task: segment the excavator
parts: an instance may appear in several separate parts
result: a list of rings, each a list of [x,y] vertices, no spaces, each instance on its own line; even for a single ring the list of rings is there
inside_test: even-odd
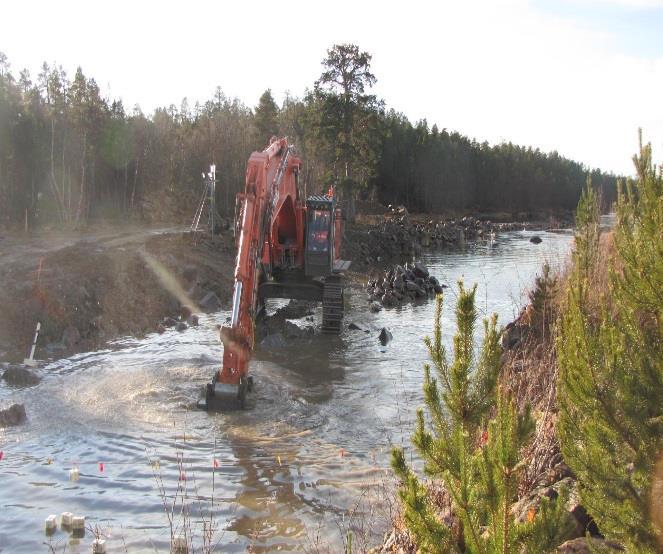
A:
[[[272,298],[293,299],[322,302],[322,333],[337,334],[341,331],[343,315],[343,274],[351,263],[340,259],[340,250],[343,231],[343,216],[333,188],[325,195],[314,195],[302,200],[298,189],[302,163],[285,137],[273,137],[268,147],[260,152],[253,152],[248,161],[244,193],[237,193],[235,215],[235,235],[237,252],[230,324],[221,328],[220,333],[224,347],[222,367],[217,370],[205,390],[205,406],[208,411],[221,411],[244,408],[247,395],[253,387],[253,380],[249,374],[249,363],[254,346],[256,318],[264,313],[265,301]]]

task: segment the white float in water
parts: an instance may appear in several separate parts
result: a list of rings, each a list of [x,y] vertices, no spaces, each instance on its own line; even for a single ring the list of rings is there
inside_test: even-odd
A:
[[[63,512],[61,515],[61,526],[66,527],[71,527],[72,523],[73,515],[71,512]]]
[[[85,528],[85,516],[74,516],[72,519],[72,529],[77,530],[81,530]]]
[[[55,515],[49,515],[45,520],[45,528],[47,532],[49,532],[54,531],[57,527],[57,516]]]
[[[187,539],[182,536],[178,536],[173,539],[172,551],[176,553],[184,553],[188,552],[188,548]]]
[[[92,544],[92,554],[105,554],[107,553],[106,546],[106,541],[103,539],[95,539]]]
[[[80,473],[78,468],[72,468],[69,472],[69,479],[74,482],[78,481],[80,477]]]

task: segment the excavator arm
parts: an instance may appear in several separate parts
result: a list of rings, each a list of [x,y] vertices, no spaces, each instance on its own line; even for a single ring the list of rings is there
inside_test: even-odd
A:
[[[272,247],[270,233],[274,211],[279,202],[282,182],[288,171],[298,171],[299,161],[291,159],[291,151],[286,138],[275,140],[264,152],[254,152],[249,160],[246,177],[245,193],[238,195],[240,206],[237,225],[238,235],[233,299],[230,325],[221,328],[221,339],[224,345],[223,366],[215,374],[212,382],[206,389],[207,410],[231,409],[243,406],[246,395],[252,384],[248,374],[248,365],[254,346],[254,323],[258,306],[258,288],[264,267],[271,264]]]

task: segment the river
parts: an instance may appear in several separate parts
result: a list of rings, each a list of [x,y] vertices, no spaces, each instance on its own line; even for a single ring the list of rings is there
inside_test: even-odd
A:
[[[352,290],[345,319],[369,332],[345,330],[339,339],[320,336],[278,352],[258,352],[251,368],[257,385],[244,412],[209,415],[192,407],[222,356],[215,325],[225,322],[227,312],[202,317],[200,326],[181,333],[171,330],[139,340],[128,338],[117,341],[109,349],[58,360],[43,368],[44,380],[34,388],[12,389],[0,380],[0,405],[21,401],[26,407],[29,422],[19,427],[0,430],[0,551],[10,553],[46,551],[48,542],[59,552],[90,552],[94,530],[105,536],[110,552],[168,552],[171,530],[165,508],[178,498],[172,521],[176,535],[190,529],[197,552],[201,548],[204,522],[215,522],[211,543],[222,552],[309,551],[339,551],[351,530],[356,552],[366,543],[377,544],[388,525],[392,504],[393,478],[389,469],[389,451],[392,444],[408,446],[415,409],[422,403],[421,381],[426,352],[421,337],[432,330],[434,301],[368,313],[364,293]],[[493,246],[485,241],[452,251],[429,252],[422,257],[433,275],[446,284],[443,328],[446,342],[451,338],[456,280],[478,284],[477,304],[482,316],[496,311],[501,325],[513,320],[525,302],[525,294],[545,261],[555,267],[565,263],[573,236],[568,232],[522,232],[501,233]],[[87,516],[88,532],[78,539],[59,529],[50,538],[44,534],[44,518],[66,511]],[[381,347],[376,337],[383,326],[392,330],[393,341]],[[179,506],[184,495],[189,515],[184,517]],[[538,246],[528,241],[535,233],[544,240]],[[79,470],[79,480],[69,479],[73,467]]]

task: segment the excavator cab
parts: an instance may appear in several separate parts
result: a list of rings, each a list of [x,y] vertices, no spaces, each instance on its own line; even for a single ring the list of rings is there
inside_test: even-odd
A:
[[[306,199],[307,219],[305,243],[305,275],[311,277],[325,277],[331,275],[333,266],[334,252],[334,239],[335,227],[334,223],[335,209],[333,198],[326,196],[311,196]]]

